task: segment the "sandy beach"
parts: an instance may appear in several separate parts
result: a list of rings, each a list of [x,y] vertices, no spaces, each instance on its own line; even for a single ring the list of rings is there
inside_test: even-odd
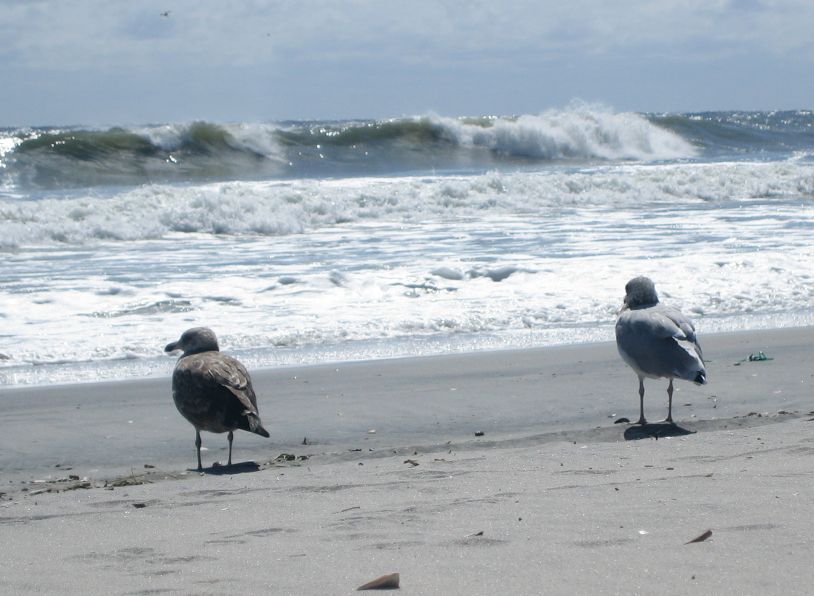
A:
[[[405,594],[757,594],[804,593],[812,586],[814,446],[814,328],[802,328],[702,336],[710,384],[677,383],[673,410],[679,429],[653,423],[643,429],[614,421],[638,416],[637,379],[609,343],[251,371],[270,441],[243,432],[235,436],[234,467],[210,466],[226,460],[226,436],[203,433],[205,474],[194,473],[194,431],[173,408],[168,379],[0,389],[0,527],[0,593],[166,594],[347,594],[377,576],[398,571]],[[645,413],[655,422],[666,415],[666,381],[646,381]],[[685,544],[708,530],[713,534],[702,542]],[[762,351],[769,360],[748,361]]]
[[[389,577],[382,589],[413,596],[814,595],[814,116],[812,89],[814,3],[791,2],[647,3],[471,3],[464,8],[444,2],[138,2],[4,2],[0,106],[0,595],[351,595]]]

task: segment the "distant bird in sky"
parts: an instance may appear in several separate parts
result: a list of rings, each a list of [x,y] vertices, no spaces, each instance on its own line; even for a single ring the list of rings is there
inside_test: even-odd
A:
[[[160,16],[165,17],[169,17],[171,11],[168,10],[160,13]]]
[[[640,414],[638,424],[646,424],[643,407],[644,397],[644,378],[668,378],[668,414],[665,422],[673,423],[672,412],[673,378],[680,378],[701,385],[707,382],[701,347],[698,342],[692,322],[677,309],[660,304],[653,281],[646,277],[636,277],[628,282],[625,287],[626,295],[615,326],[617,348],[622,358],[636,373],[639,380]]]
[[[229,452],[228,465],[231,465],[233,430],[241,429],[266,437],[270,437],[260,420],[256,397],[249,374],[244,366],[237,359],[221,353],[214,332],[206,327],[190,328],[182,334],[179,340],[165,346],[165,352],[183,351],[174,369],[172,380],[172,394],[177,409],[195,428],[198,471],[202,471],[200,430],[218,433],[228,432]]]

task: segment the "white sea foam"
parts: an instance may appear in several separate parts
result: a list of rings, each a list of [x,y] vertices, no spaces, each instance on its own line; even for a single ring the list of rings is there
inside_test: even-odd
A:
[[[813,323],[814,263],[810,249],[768,250],[744,256],[726,243],[653,256],[646,265],[637,256],[643,246],[667,253],[667,245],[635,237],[615,244],[616,255],[581,254],[558,259],[516,251],[511,260],[498,259],[479,271],[514,271],[508,276],[471,275],[439,277],[436,258],[428,242],[404,255],[397,245],[440,238],[443,230],[419,226],[380,248],[393,265],[384,271],[377,262],[366,262],[360,249],[372,237],[381,240],[381,229],[328,231],[307,245],[252,242],[239,248],[244,262],[236,267],[223,256],[235,247],[199,239],[174,256],[170,246],[146,245],[133,260],[150,270],[158,259],[168,261],[164,271],[117,283],[117,292],[109,292],[111,282],[103,277],[85,281],[91,288],[74,288],[68,278],[58,287],[14,295],[4,302],[4,331],[8,337],[3,350],[11,359],[0,363],[0,383],[60,382],[168,373],[172,362],[161,354],[161,346],[188,327],[204,323],[215,327],[226,350],[237,353],[252,367],[433,353],[454,350],[515,347],[612,339],[612,325],[625,281],[640,273],[654,276],[663,299],[682,308],[695,319],[701,334],[722,330]],[[434,243],[447,271],[469,271],[468,257],[489,258],[490,252],[471,252],[480,232],[463,225],[456,233],[459,239]],[[305,251],[322,244],[340,247],[334,271],[305,262],[285,263],[292,250]],[[518,220],[496,221],[494,236],[533,234],[541,228]],[[203,277],[206,255],[222,255],[210,277]],[[115,248],[113,254],[92,256],[100,268],[122,256]],[[269,262],[249,262],[245,255],[269,253]],[[277,282],[292,273],[297,272],[297,284]],[[324,260],[328,251],[311,256]],[[599,238],[590,242],[595,252]]]
[[[431,353],[459,349],[497,348],[612,339],[612,325],[626,280],[642,273],[653,277],[664,300],[694,316],[701,333],[766,326],[814,323],[814,253],[810,241],[814,220],[812,201],[767,199],[717,206],[698,200],[689,204],[632,204],[612,212],[597,204],[535,214],[526,213],[440,221],[360,221],[318,228],[307,234],[244,237],[174,232],[159,240],[97,243],[93,246],[57,246],[7,253],[4,263],[5,283],[1,312],[5,337],[2,352],[10,358],[0,362],[0,383],[73,381],[142,374],[165,374],[172,362],[161,355],[161,347],[185,328],[203,323],[215,327],[225,346],[256,366]]]
[[[692,145],[676,134],[653,124],[640,115],[632,113],[616,113],[600,106],[584,104],[575,104],[564,110],[549,110],[538,115],[523,115],[515,119],[497,118],[485,123],[475,124],[452,118],[433,116],[432,121],[443,130],[446,136],[462,146],[483,147],[505,155],[551,160],[567,159],[642,160],[669,160],[695,156],[698,152]]]
[[[700,333],[814,323],[814,165],[804,131],[809,114],[742,116],[643,117],[579,105],[534,116],[476,121],[432,117],[383,123],[297,124],[282,130],[270,125],[172,125],[141,130],[161,150],[144,177],[137,138],[119,153],[119,132],[88,135],[54,155],[37,143],[20,153],[20,180],[43,181],[35,192],[12,186],[0,198],[0,323],[0,384],[49,383],[169,373],[173,362],[160,348],[189,326],[211,325],[225,346],[252,367],[612,339],[613,321],[626,280],[641,273],[653,277],[663,299],[694,317]],[[429,171],[440,155],[439,171],[456,175],[371,177],[367,156],[388,172]],[[200,184],[200,171],[224,166],[220,175],[267,179]],[[47,191],[53,187],[85,186],[119,165],[126,177],[102,176],[97,190]],[[694,138],[704,153],[693,157],[696,148],[651,122],[661,122]],[[153,177],[176,165],[161,161],[181,148],[177,178]],[[89,141],[105,159],[85,161],[84,142]],[[279,141],[294,165],[277,168]],[[150,180],[180,180],[180,185],[138,184]],[[359,177],[319,179],[350,170]],[[301,179],[267,181],[281,172]],[[274,165],[271,170],[253,169],[257,163]],[[102,183],[131,184],[113,190]]]
[[[21,138],[14,136],[0,136],[0,167],[4,167],[3,163],[3,159],[5,155],[11,152],[17,146],[22,142]]]
[[[814,324],[814,163],[787,161],[763,163],[645,164],[609,165],[592,168],[549,167],[540,171],[481,175],[221,183],[195,186],[148,186],[96,196],[86,194],[0,200],[0,241],[4,283],[0,287],[0,319],[3,325],[0,383],[63,382],[166,373],[173,363],[160,348],[189,326],[213,325],[225,348],[238,352],[251,366],[260,366],[609,339],[626,280],[638,274],[652,275],[663,298],[695,317],[701,333],[776,325]]]
[[[6,191],[11,190],[12,186],[3,174],[1,173],[8,167],[6,162],[7,158],[6,156],[12,152],[22,141],[23,139],[17,136],[10,136],[0,135],[0,191]]]
[[[84,244],[110,240],[123,241],[158,239],[175,232],[238,235],[287,235],[350,222],[416,222],[529,213],[533,214],[573,207],[603,207],[611,211],[634,206],[656,206],[770,198],[789,199],[814,196],[814,163],[788,161],[765,163],[732,163],[604,166],[586,170],[552,169],[542,172],[453,177],[375,178],[319,181],[217,183],[197,186],[146,186],[109,195],[58,196],[32,201],[0,198],[0,247],[8,248],[59,243]]]

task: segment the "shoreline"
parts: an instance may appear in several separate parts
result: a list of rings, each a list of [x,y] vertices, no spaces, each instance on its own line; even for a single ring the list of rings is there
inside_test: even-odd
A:
[[[277,365],[246,366],[252,375],[285,370],[324,366],[340,366],[350,364],[370,364],[395,360],[427,359],[495,353],[520,352],[531,350],[547,350],[583,347],[604,344],[613,344],[614,340],[604,339],[592,340],[588,339],[572,342],[559,342],[541,345],[508,345],[504,347],[497,347],[454,349],[424,354],[400,354],[330,360],[319,360],[296,363],[287,361]],[[153,382],[169,378],[177,358],[164,358],[171,364],[166,372],[129,377],[47,383],[34,383],[0,384],[0,400],[3,394],[19,389],[48,388],[71,388],[102,383],[110,384],[136,382]],[[806,324],[784,326],[772,326],[710,332],[702,334],[701,340],[707,337],[725,337],[767,332],[790,332],[814,329],[814,325]],[[255,348],[232,350],[227,347],[222,352],[238,358],[245,363],[249,361],[246,357],[246,352],[253,352]],[[110,361],[78,361],[76,365],[104,365]],[[613,332],[613,324],[608,327]]]
[[[591,343],[273,368],[251,371],[262,417],[272,435],[269,441],[244,432],[235,434],[235,460],[273,461],[281,452],[323,456],[349,449],[377,450],[475,440],[475,432],[483,432],[480,443],[571,432],[620,439],[625,426],[612,424],[622,415],[634,421],[638,406],[636,375],[623,363],[612,342]],[[63,385],[0,387],[0,423],[6,430],[0,440],[0,470],[13,484],[53,478],[66,469],[81,477],[109,480],[147,464],[175,475],[192,463],[194,429],[174,410],[169,377]],[[714,334],[701,338],[711,382],[702,387],[678,381],[674,401],[675,420],[693,430],[711,429],[753,414],[756,422],[765,416],[805,415],[810,404],[807,383],[814,383],[806,351],[814,350],[814,327]],[[666,410],[666,380],[646,380],[645,408],[650,420],[660,420]],[[203,433],[204,466],[226,459],[226,436]],[[762,350],[772,359],[765,362],[745,362],[749,355]]]

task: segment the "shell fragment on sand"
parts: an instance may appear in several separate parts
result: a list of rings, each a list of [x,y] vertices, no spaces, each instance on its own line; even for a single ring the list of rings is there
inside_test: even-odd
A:
[[[394,573],[390,574],[384,575],[368,582],[357,588],[357,591],[364,590],[377,590],[398,589],[400,580],[399,573]]]
[[[712,536],[712,530],[708,529],[697,537],[684,544],[689,544],[702,542],[706,540]]]

